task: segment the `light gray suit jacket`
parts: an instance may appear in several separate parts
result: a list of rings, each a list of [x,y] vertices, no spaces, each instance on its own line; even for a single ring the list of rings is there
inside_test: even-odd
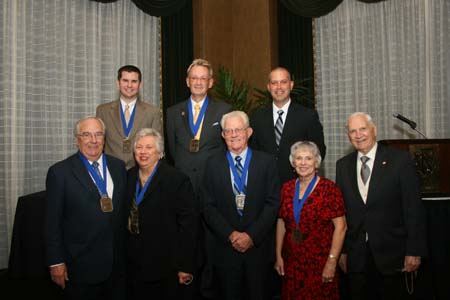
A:
[[[102,119],[106,127],[106,136],[104,152],[107,154],[117,157],[124,161],[127,169],[134,167],[135,163],[133,152],[127,153],[123,153],[123,141],[125,137],[120,116],[120,100],[116,100],[111,102],[99,105],[96,110],[96,116]],[[129,137],[133,145],[136,132],[143,128],[153,128],[161,132],[161,116],[158,108],[148,103],[142,102],[139,98],[136,104],[134,122]]]

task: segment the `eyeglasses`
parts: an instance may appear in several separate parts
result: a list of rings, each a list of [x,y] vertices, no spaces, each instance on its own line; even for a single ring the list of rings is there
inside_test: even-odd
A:
[[[94,136],[97,139],[103,139],[104,137],[104,133],[102,132],[93,132],[95,133],[87,132],[83,132],[79,134],[76,135],[79,137],[85,140],[92,139]]]
[[[233,132],[236,134],[240,134],[244,132],[248,127],[243,128],[227,129],[223,129],[223,132],[225,136],[228,136],[233,134]]]
[[[196,81],[205,82],[209,80],[211,78],[207,77],[200,77],[192,76],[194,77],[190,77],[188,78],[192,81]]]

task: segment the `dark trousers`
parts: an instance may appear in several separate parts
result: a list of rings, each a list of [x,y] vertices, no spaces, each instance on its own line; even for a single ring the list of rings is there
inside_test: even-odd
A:
[[[125,278],[110,278],[103,282],[98,283],[94,284],[76,283],[70,281],[70,280],[66,282],[66,286],[63,292],[65,300],[77,300],[81,299],[86,300],[125,300]]]
[[[154,281],[142,281],[137,278],[129,279],[127,289],[127,299],[132,300],[149,300],[153,299],[164,300],[174,300],[178,299],[177,296],[178,278],[175,273],[174,275],[169,277]]]
[[[268,272],[270,269],[271,265],[263,263],[259,265],[250,265],[246,264],[236,267],[219,267],[215,266],[214,268],[217,281],[218,291],[217,300],[267,300],[271,297],[267,287]]]
[[[408,295],[406,289],[405,278],[405,274],[402,272],[388,275],[380,273],[376,267],[369,245],[367,245],[366,259],[366,263],[364,272],[358,273],[349,273],[349,285],[351,297],[352,300],[400,300],[407,299]]]

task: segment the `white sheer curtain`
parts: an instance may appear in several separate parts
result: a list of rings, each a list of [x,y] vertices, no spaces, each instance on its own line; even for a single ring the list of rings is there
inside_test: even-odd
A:
[[[72,133],[75,121],[82,117],[95,114],[95,109],[98,104],[113,100],[118,96],[115,80],[118,67],[125,64],[136,64],[143,73],[143,99],[159,106],[160,96],[159,63],[159,19],[144,13],[129,0],[106,4],[82,0],[1,0],[0,5],[0,193],[0,269],[7,266],[8,254],[16,203],[19,196],[45,189],[45,178],[48,167],[55,162],[65,158],[76,150]]]
[[[430,138],[450,138],[450,0],[390,0],[374,4],[367,4],[354,0],[344,0],[342,4],[330,14],[315,20],[315,48],[317,91],[317,107],[323,121],[327,150],[324,168],[327,177],[334,178],[336,160],[349,152],[351,148],[345,133],[346,118],[353,112],[364,111],[372,115],[378,127],[378,139],[397,139],[420,138],[420,136],[392,116],[396,112],[418,122],[418,129]]]

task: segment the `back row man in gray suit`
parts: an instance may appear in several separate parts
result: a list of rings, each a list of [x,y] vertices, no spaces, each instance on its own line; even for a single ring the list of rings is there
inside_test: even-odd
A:
[[[218,153],[225,152],[225,145],[221,137],[221,129],[220,122],[222,115],[232,110],[231,106],[223,102],[216,101],[207,96],[208,91],[213,85],[213,71],[209,62],[203,59],[195,59],[187,69],[186,83],[192,95],[186,100],[174,105],[167,110],[166,127],[167,144],[176,168],[188,175],[193,185],[196,196],[196,212],[200,214],[202,205],[199,195],[199,191],[202,184],[205,165],[208,158]],[[210,235],[205,233],[205,230],[200,229],[198,241],[197,269],[192,286],[182,287],[185,291],[182,299],[202,299],[200,292],[200,281],[211,283],[212,276],[197,276],[201,274],[212,274],[204,270],[211,270],[206,268],[205,241]],[[209,284],[204,284],[203,287],[209,287]]]
[[[106,154],[112,155],[125,161],[127,170],[135,165],[135,161],[133,156],[132,145],[136,133],[142,128],[152,128],[161,131],[161,116],[158,108],[148,103],[143,102],[139,96],[139,91],[142,84],[142,75],[140,70],[136,66],[130,65],[125,65],[118,70],[117,83],[120,95],[117,100],[99,105],[96,111],[96,116],[102,119],[105,124],[106,128],[105,146],[104,150]]]

